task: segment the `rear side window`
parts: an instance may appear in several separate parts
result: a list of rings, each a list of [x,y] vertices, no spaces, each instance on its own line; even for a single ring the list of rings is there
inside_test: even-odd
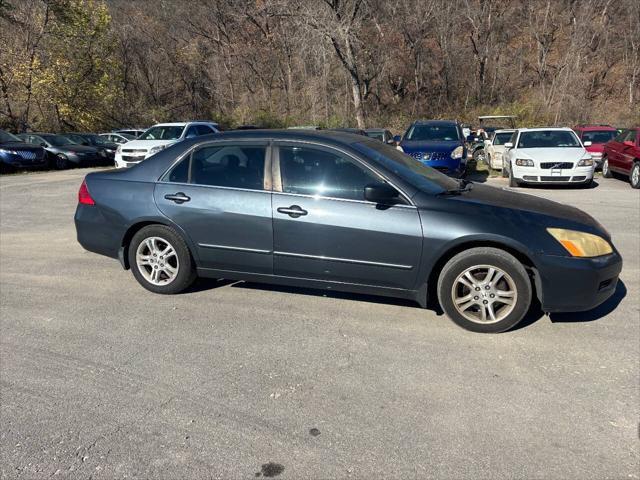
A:
[[[196,125],[195,128],[198,136],[202,135],[206,135],[210,134],[215,133],[211,128],[205,125]]]
[[[264,175],[266,146],[260,145],[211,145],[195,149],[191,154],[175,166],[164,177],[163,181],[201,185],[260,190],[264,190]]]
[[[322,149],[305,146],[279,146],[279,153],[283,192],[287,193],[356,200],[364,200],[364,187],[370,184],[380,183],[381,179],[375,175],[345,156]]]

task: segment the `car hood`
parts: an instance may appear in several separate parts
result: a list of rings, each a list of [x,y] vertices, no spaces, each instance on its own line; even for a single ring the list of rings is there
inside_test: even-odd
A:
[[[534,148],[518,149],[515,155],[519,158],[526,158],[534,160],[549,162],[575,162],[588,155],[585,149],[581,147],[573,148],[565,148]]]
[[[40,147],[35,145],[31,145],[24,142],[19,142],[13,141],[15,142],[10,142],[0,143],[0,149],[23,150],[36,150],[42,147]]]
[[[604,149],[604,143],[599,143],[597,144],[592,144],[591,146],[585,147],[588,152],[591,153],[603,153]]]
[[[123,149],[132,149],[141,150],[145,149],[148,150],[156,146],[167,146],[178,141],[176,140],[131,140],[125,144],[121,144]]]
[[[53,146],[53,148],[62,151],[67,151],[77,153],[94,153],[98,150],[95,148],[90,146],[78,145],[64,145],[62,146]]]
[[[413,141],[403,140],[400,145],[405,153],[428,152],[432,153],[435,152],[442,152],[449,153],[462,144],[458,141],[445,141],[439,142],[417,141]]]

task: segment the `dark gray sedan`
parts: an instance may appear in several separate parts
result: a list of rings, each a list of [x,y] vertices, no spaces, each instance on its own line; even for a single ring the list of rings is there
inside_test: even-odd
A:
[[[449,178],[376,140],[340,132],[255,130],[200,137],[177,143],[129,169],[88,174],[81,186],[75,220],[79,243],[88,250],[119,259],[125,270],[130,268],[141,285],[154,293],[173,294],[187,289],[197,276],[264,282],[400,297],[413,300],[423,307],[437,303],[460,326],[478,332],[500,332],[511,328],[522,319],[536,295],[545,312],[590,310],[614,293],[623,262],[605,229],[583,211],[539,198]]]

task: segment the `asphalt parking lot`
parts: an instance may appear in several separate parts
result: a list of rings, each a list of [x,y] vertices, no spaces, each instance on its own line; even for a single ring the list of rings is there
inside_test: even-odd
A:
[[[0,362],[0,463],[3,478],[327,478],[639,478],[638,391],[640,344],[640,193],[621,180],[599,178],[594,189],[522,189],[526,192],[580,207],[595,216],[610,232],[625,261],[618,292],[608,303],[591,312],[548,316],[532,315],[524,327],[498,336],[465,332],[443,316],[404,301],[253,284],[200,281],[186,294],[168,297],[148,293],[115,261],[86,252],[76,242],[73,221],[78,186],[86,170],[2,176],[0,180],[0,293],[1,307]],[[502,178],[490,183],[505,186]]]

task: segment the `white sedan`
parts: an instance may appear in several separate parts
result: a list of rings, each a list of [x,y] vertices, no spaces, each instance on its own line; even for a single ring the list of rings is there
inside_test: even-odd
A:
[[[505,144],[504,162],[510,186],[515,187],[525,183],[534,184],[579,184],[587,186],[591,184],[594,176],[594,162],[590,154],[586,151],[585,146],[590,146],[590,141],[583,144],[574,132],[570,128],[556,127],[547,127],[543,128],[524,128],[516,130],[511,141]]]
[[[137,138],[126,143],[118,146],[115,156],[115,166],[118,168],[126,168],[135,165],[176,142],[189,138],[210,134],[219,133],[218,124],[211,122],[177,122],[173,123],[168,123],[158,124],[150,128]]]
[[[510,141],[512,136],[515,131],[514,129],[501,129],[493,132],[488,139],[484,141],[484,148],[486,155],[486,160],[492,170],[504,170],[503,163],[503,156],[505,149],[505,144]]]

